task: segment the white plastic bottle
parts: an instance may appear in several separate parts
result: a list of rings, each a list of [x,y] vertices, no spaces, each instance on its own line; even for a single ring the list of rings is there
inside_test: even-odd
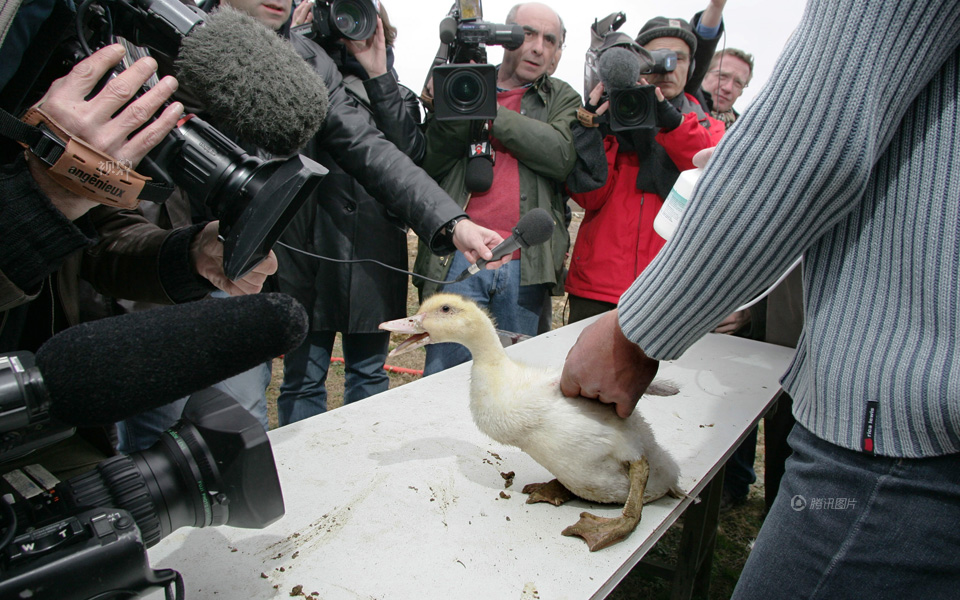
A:
[[[681,172],[674,186],[654,220],[653,227],[656,233],[667,240],[671,238],[679,223],[695,185],[702,173],[702,169],[697,168]]]

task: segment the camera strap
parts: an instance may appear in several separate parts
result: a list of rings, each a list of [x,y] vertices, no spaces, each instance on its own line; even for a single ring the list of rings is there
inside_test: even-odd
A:
[[[86,198],[111,206],[128,209],[136,208],[142,199],[158,203],[164,202],[173,191],[173,187],[165,182],[155,183],[134,171],[129,161],[120,161],[91,147],[81,139],[74,137],[39,108],[31,108],[20,121],[5,111],[0,111],[0,134],[18,142],[46,165],[51,178],[65,188]]]
[[[590,128],[598,127],[600,123],[605,121],[602,116],[596,114],[583,107],[579,107],[577,113],[578,120],[582,126]]]

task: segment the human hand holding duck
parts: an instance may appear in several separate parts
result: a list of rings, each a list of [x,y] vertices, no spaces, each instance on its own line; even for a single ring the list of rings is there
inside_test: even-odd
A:
[[[641,348],[625,337],[619,325],[618,310],[612,310],[584,329],[567,355],[560,378],[560,389],[564,395],[571,398],[581,396],[598,400],[603,403],[615,404],[618,417],[628,418],[633,412],[640,398],[650,385],[658,371],[659,361],[647,357]]]

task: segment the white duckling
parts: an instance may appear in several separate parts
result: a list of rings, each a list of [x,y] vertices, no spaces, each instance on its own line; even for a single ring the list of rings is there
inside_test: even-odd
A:
[[[470,396],[470,407],[477,428],[498,442],[520,448],[557,478],[549,483],[525,485],[523,492],[529,494],[528,503],[547,501],[559,506],[574,495],[592,502],[625,504],[622,516],[610,519],[583,512],[579,521],[561,533],[583,537],[592,552],[627,538],[640,520],[642,505],[668,494],[675,496],[681,494],[677,486],[679,467],[667,451],[657,444],[652,429],[637,410],[627,419],[619,418],[612,407],[590,399],[565,397],[559,390],[559,371],[525,365],[508,357],[500,342],[491,318],[472,301],[454,294],[438,294],[426,299],[417,315],[380,324],[380,329],[413,335],[393,351],[393,355],[431,343],[454,342],[467,346],[473,357]],[[677,393],[675,387],[666,394]]]

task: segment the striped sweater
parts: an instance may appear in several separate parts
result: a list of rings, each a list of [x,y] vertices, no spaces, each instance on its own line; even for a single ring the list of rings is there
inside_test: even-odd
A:
[[[955,0],[811,0],[800,24],[777,63],[776,74],[717,149],[697,187],[675,236],[620,300],[620,324],[625,334],[655,359],[674,359],[739,305],[763,291],[798,256],[803,254],[805,323],[795,359],[781,382],[794,399],[796,420],[820,438],[846,448],[888,456],[923,457],[960,452],[960,3]]]

